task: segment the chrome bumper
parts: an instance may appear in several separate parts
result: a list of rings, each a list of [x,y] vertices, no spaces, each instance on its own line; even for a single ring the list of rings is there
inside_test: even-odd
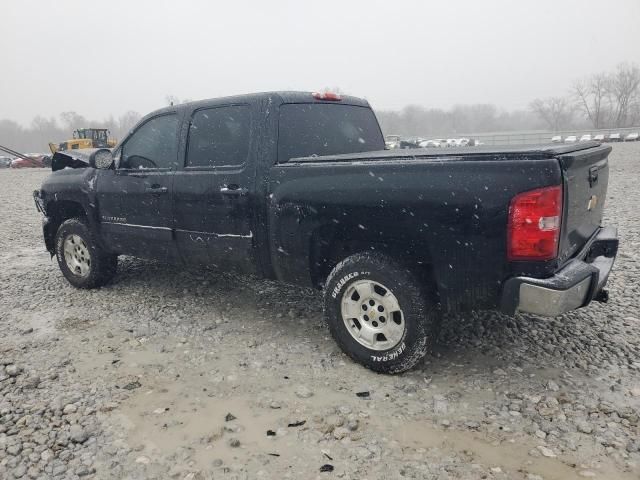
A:
[[[572,310],[586,306],[593,300],[606,297],[602,292],[614,263],[618,247],[617,230],[613,227],[605,227],[600,230],[590,244],[588,250],[579,258],[574,258],[552,277],[541,279],[526,277],[513,277],[505,282],[503,290],[500,310],[505,313],[510,314],[522,312],[546,316],[557,316]]]

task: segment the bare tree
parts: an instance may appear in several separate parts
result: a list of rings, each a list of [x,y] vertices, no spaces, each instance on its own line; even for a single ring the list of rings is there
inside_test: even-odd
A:
[[[583,80],[576,81],[573,86],[573,94],[576,99],[578,108],[582,110],[585,116],[596,129],[604,127],[608,115],[610,110],[609,93],[608,87],[610,82],[606,73],[599,73],[591,76]]]
[[[180,100],[179,97],[178,97],[174,95],[170,94],[165,96],[165,100],[169,106],[177,105],[187,103],[193,101],[190,99],[184,99]]]
[[[141,116],[138,112],[132,111],[128,111],[119,117],[117,122],[118,128],[114,130],[114,134],[118,138],[123,138],[136,124],[141,118]]]
[[[505,111],[487,104],[457,105],[449,110],[412,105],[396,111],[375,111],[384,133],[434,138],[454,135],[506,131],[539,129],[544,123],[550,129],[556,131],[587,126],[587,122],[595,128],[614,126],[621,127],[640,124],[640,68],[634,64],[620,64],[612,74],[602,73],[590,76],[574,84],[569,97],[553,97],[533,100],[528,110],[514,111]],[[12,121],[0,119],[0,143],[20,151],[47,151],[47,142],[59,142],[70,138],[72,130],[84,127],[107,127],[115,138],[122,139],[140,121],[141,115],[134,111],[129,111],[116,118],[112,116],[102,121],[88,121],[85,117],[73,111],[60,113],[59,120],[36,117],[28,128]],[[175,105],[190,101],[173,95],[166,95],[166,101]],[[323,89],[339,93],[345,92],[338,87]],[[582,111],[584,119],[575,117],[576,110]]]
[[[447,110],[410,105],[399,111],[392,111],[376,110],[376,115],[385,134],[396,134],[408,136],[431,137],[451,136],[457,134],[468,134],[516,130],[524,130],[538,128],[539,121],[531,111],[501,111],[493,105],[485,104],[477,104],[475,105],[457,105],[451,109]]]
[[[170,94],[166,95],[165,98],[166,104],[170,106],[177,105],[180,103],[179,99],[177,96]]]
[[[54,118],[47,119],[41,116],[36,116],[32,121],[30,131],[31,141],[39,145],[46,145],[50,142],[57,143],[60,141],[65,140],[64,135],[64,131],[59,128]]]
[[[320,91],[323,93],[327,93],[329,92],[334,93],[340,95],[347,95],[347,93],[342,89],[339,87],[336,86],[332,87],[325,87]]]
[[[568,98],[564,97],[551,97],[544,99],[535,99],[530,106],[531,110],[539,116],[548,126],[552,131],[558,131],[568,126],[572,121],[574,110],[574,106]]]
[[[623,127],[631,125],[630,121],[636,102],[640,101],[638,98],[640,95],[640,69],[637,65],[623,63],[618,66],[616,71],[609,77],[608,88],[613,100],[613,122],[616,127]]]
[[[640,95],[637,95],[635,100],[631,106],[629,110],[629,125],[633,125],[635,126],[640,125]]]
[[[66,112],[62,112],[60,115],[63,125],[67,130],[71,131],[75,130],[79,128],[83,128],[88,126],[85,117],[79,114],[74,111],[68,111]]]
[[[24,127],[13,121],[0,119],[0,143],[20,152],[49,152],[48,142],[57,143],[70,139],[72,130],[85,127],[106,128],[111,131],[112,138],[119,139],[123,138],[126,134],[138,121],[142,117],[138,112],[128,111],[116,120],[111,116],[102,121],[89,121],[81,115],[74,112],[65,112],[59,116],[62,121],[56,122],[55,118],[47,118],[37,115],[28,126]]]

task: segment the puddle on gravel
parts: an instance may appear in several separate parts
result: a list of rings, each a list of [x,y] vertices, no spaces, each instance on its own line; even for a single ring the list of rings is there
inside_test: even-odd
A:
[[[216,379],[208,377],[202,366],[193,368],[183,364],[181,348],[165,353],[157,352],[157,345],[147,344],[118,354],[121,367],[112,371],[118,378],[124,373],[141,378],[142,387],[135,390],[109,420],[123,432],[125,441],[159,468],[168,461],[177,464],[184,463],[185,454],[189,456],[187,463],[195,469],[211,470],[214,460],[222,460],[223,465],[246,464],[256,461],[256,457],[278,454],[282,457],[269,457],[270,469],[287,468],[294,459],[307,461],[314,454],[309,451],[310,443],[301,441],[298,430],[286,428],[286,421],[296,414],[291,408],[273,409],[255,406],[256,398],[246,390],[246,383],[255,380],[250,371],[237,372],[235,358],[222,356],[216,362]],[[582,469],[572,465],[584,463],[568,454],[557,458],[533,457],[528,453],[538,445],[533,438],[525,443],[494,442],[495,438],[487,438],[482,432],[443,430],[433,426],[430,421],[402,423],[385,415],[367,418],[361,430],[374,431],[410,449],[437,449],[443,453],[454,452],[462,458],[488,467],[498,467],[515,478],[524,478],[527,473],[537,474],[548,480],[580,479],[579,473]],[[305,419],[310,422],[310,410],[320,412],[326,406],[353,403],[352,392],[336,392],[329,389],[319,389],[313,397],[302,402],[306,406]],[[78,368],[86,374],[95,374],[111,364],[113,353],[88,352]],[[286,404],[295,398],[292,385],[287,382],[278,388],[278,379],[264,379],[265,384],[271,384],[270,397]],[[599,478],[633,479],[638,477],[618,471],[604,459],[595,470]],[[277,431],[280,426],[288,431],[284,436],[267,436],[267,430]],[[231,438],[239,439],[241,446],[234,448],[228,443]],[[234,380],[225,379],[221,372],[234,372]],[[236,420],[225,422],[228,412],[235,416]],[[225,431],[225,427],[238,426],[238,431]],[[111,342],[122,345],[122,339],[114,338]],[[475,393],[490,396],[492,392],[479,391]],[[177,367],[170,375],[168,370]]]
[[[238,398],[217,398],[184,396],[174,389],[163,389],[159,392],[154,391],[137,395],[119,414],[121,424],[127,426],[128,436],[127,442],[131,445],[144,447],[141,453],[152,458],[170,458],[175,454],[179,460],[181,448],[188,448],[198,468],[211,468],[213,460],[220,459],[226,464],[237,462],[249,455],[264,454],[279,454],[285,451],[291,456],[291,452],[296,449],[297,441],[292,434],[276,440],[265,433],[269,430],[277,431],[280,414],[275,411],[257,411],[251,407],[246,399]],[[240,441],[240,447],[230,447],[229,442],[232,438]],[[230,421],[224,421],[228,413],[237,418]]]
[[[153,464],[158,459],[182,465],[184,452],[189,455],[188,463],[191,468],[211,470],[214,460],[222,460],[224,465],[245,464],[262,455],[268,457],[274,468],[287,468],[293,458],[309,457],[308,446],[298,440],[298,434],[312,424],[308,414],[299,418],[288,408],[255,407],[256,397],[248,392],[239,392],[241,382],[252,381],[240,374],[232,381],[228,379],[218,384],[207,381],[194,372],[185,372],[175,379],[156,377],[151,373],[151,369],[172,357],[143,349],[135,352],[128,352],[122,356],[122,364],[127,365],[129,373],[146,372],[141,379],[143,386],[135,390],[132,394],[111,417],[111,421],[122,429],[127,444],[139,451],[138,455],[148,457]],[[294,397],[292,384],[272,394],[271,398],[278,401]],[[319,408],[337,400],[332,396],[310,400],[317,403]],[[292,418],[307,421],[300,429],[286,426]],[[103,356],[100,361],[93,361],[92,369],[99,369],[109,356]],[[224,371],[234,371],[226,360],[220,360],[225,365],[216,365]],[[286,433],[278,436],[267,435],[267,431],[277,432],[279,428]],[[231,439],[238,439],[240,444],[237,448],[229,445]],[[225,417],[230,413],[236,418],[227,422]],[[207,391],[203,391],[203,385],[207,385]]]
[[[63,317],[61,312],[55,309],[51,310],[26,312],[21,309],[14,309],[7,313],[7,318],[11,318],[14,325],[19,326],[20,331],[31,327],[33,331],[31,338],[45,338],[54,334],[58,323]]]
[[[426,424],[412,423],[411,428],[404,426],[395,429],[395,438],[401,445],[427,449],[435,448],[440,449],[444,452],[454,451],[464,457],[466,453],[471,452],[470,461],[490,467],[498,466],[509,475],[519,472],[525,475],[529,473],[540,475],[546,480],[578,480],[584,478],[579,475],[580,470],[592,470],[597,473],[597,478],[614,478],[618,480],[633,480],[638,478],[632,474],[621,473],[611,466],[601,464],[599,469],[576,468],[572,466],[581,463],[563,455],[556,458],[530,456],[529,451],[536,448],[537,444],[532,442],[512,443],[504,441],[496,445],[483,438],[480,433],[452,430],[444,431]]]

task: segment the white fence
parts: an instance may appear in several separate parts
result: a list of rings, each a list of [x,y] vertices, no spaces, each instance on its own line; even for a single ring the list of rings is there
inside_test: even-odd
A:
[[[611,133],[619,133],[622,139],[629,133],[640,132],[640,127],[629,127],[631,128],[578,130],[571,130],[554,132],[548,131],[541,131],[488,133],[455,135],[455,138],[474,138],[488,145],[514,145],[531,144],[550,143],[553,136],[560,135],[563,139],[568,136],[575,135],[579,139],[582,135],[587,134],[595,135],[602,134],[607,138]]]

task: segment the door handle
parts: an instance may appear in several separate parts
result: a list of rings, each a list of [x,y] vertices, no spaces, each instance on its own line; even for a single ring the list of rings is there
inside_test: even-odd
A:
[[[248,189],[239,187],[238,185],[231,185],[227,186],[220,187],[220,194],[231,197],[238,197],[246,195],[248,193]]]
[[[168,187],[156,185],[153,185],[153,186],[145,188],[145,193],[160,194],[167,193],[168,191]]]

